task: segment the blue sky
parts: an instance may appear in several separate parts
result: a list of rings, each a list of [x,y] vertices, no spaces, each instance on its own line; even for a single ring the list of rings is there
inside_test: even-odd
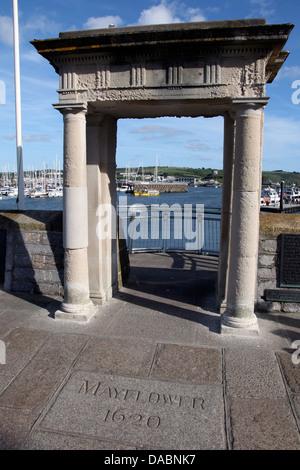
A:
[[[295,27],[285,48],[292,52],[275,81],[267,87],[267,94],[271,99],[265,110],[265,128],[263,158],[263,170],[273,170],[300,171],[300,91],[300,43],[300,1],[291,0],[214,0],[210,2],[197,0],[129,0],[112,0],[108,2],[93,0],[19,0],[20,49],[21,63],[22,132],[23,138],[24,169],[42,168],[44,163],[49,169],[55,165],[56,156],[62,167],[63,138],[62,115],[51,107],[57,100],[58,76],[46,60],[40,57],[29,41],[33,39],[54,38],[62,31],[107,27],[111,23],[120,26],[197,21],[208,21],[249,18],[266,18],[268,23],[294,23]],[[162,118],[153,120],[118,120],[118,133],[117,165],[133,167],[154,165],[157,157],[160,165],[222,168],[223,128],[223,119]],[[13,171],[16,167],[14,88],[14,64],[12,30],[12,0],[1,0],[0,15],[0,172],[6,167]]]

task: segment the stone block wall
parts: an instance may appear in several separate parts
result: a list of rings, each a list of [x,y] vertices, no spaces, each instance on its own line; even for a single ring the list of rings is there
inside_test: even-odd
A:
[[[260,213],[260,233],[258,259],[257,284],[257,310],[263,312],[300,312],[300,303],[280,302],[269,302],[265,301],[264,297],[266,289],[274,289],[279,288],[280,260],[281,254],[281,242],[282,234],[286,233],[293,234],[300,234],[300,214]]]
[[[4,290],[10,292],[35,293],[39,293],[47,295],[63,295],[63,274],[64,254],[62,234],[62,215],[61,211],[29,211],[25,213],[10,212],[0,213],[0,226],[2,230],[6,230],[6,253],[4,279]]]
[[[27,232],[22,229],[20,232],[10,231],[7,238],[7,251],[4,289],[7,291],[18,292],[26,292],[57,295],[63,295],[63,273],[64,251],[62,247],[62,234],[53,232],[49,233],[44,231]]]
[[[46,295],[63,296],[64,262],[64,255],[62,225],[62,211],[27,211],[22,213],[15,211],[0,212],[0,234],[5,236],[0,236],[0,253],[5,253],[4,262],[0,264],[1,271],[0,276],[5,291],[20,293],[37,293]],[[128,254],[125,240],[120,240],[118,246],[119,255],[118,272],[118,287],[120,288],[127,279],[130,269]]]

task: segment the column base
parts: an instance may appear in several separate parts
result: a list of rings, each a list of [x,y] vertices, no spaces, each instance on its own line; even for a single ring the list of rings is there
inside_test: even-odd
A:
[[[103,305],[105,303],[106,299],[106,297],[104,293],[94,292],[90,291],[90,298],[94,304],[101,305]]]
[[[78,323],[87,323],[90,319],[94,317],[97,311],[98,307],[91,302],[87,303],[89,304],[83,305],[65,304],[63,303],[60,309],[56,311],[54,316],[55,320],[59,320],[70,321]]]
[[[248,318],[228,317],[225,312],[221,317],[221,326],[220,330],[221,334],[227,335],[255,337],[259,337],[259,329],[257,321],[257,317],[253,314],[252,318]]]

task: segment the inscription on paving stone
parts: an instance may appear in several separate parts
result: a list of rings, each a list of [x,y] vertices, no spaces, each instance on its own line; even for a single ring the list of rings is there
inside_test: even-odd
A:
[[[55,430],[67,433],[76,433],[85,436],[112,440],[119,443],[170,449],[225,449],[224,432],[223,399],[221,386],[208,386],[172,383],[148,379],[140,379],[82,372],[74,372],[43,420],[42,427],[49,430]]]
[[[282,234],[281,260],[280,269],[280,287],[300,287],[300,235],[296,234]]]

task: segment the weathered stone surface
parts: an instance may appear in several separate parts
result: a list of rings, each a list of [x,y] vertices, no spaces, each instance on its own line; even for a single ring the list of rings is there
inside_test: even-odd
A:
[[[284,303],[282,309],[283,312],[287,313],[300,312],[300,303]]]
[[[300,233],[300,214],[262,213],[260,215],[260,234],[266,236],[270,238],[274,238],[283,233]],[[275,239],[265,244],[272,245],[274,251],[276,252],[275,244],[276,240]]]
[[[185,380],[194,383],[209,385],[222,384],[222,356],[220,351],[215,349],[184,346],[169,344],[161,345],[156,358],[152,373],[154,377],[178,380]],[[181,366],[184,361],[184,367]]]
[[[284,401],[269,399],[256,399],[230,398],[230,404],[231,426],[231,445],[233,450],[299,450],[300,446],[299,433],[292,413],[290,409]]]
[[[285,396],[285,390],[276,358],[275,353],[264,350],[256,350],[248,348],[244,350],[225,350],[225,358],[226,372],[225,376],[226,384],[226,394],[232,397],[255,398],[281,398]],[[259,363],[259,369],[257,366]]]
[[[258,260],[259,266],[268,268],[269,267],[273,267],[275,264],[275,255],[273,254],[260,254],[258,258]]]
[[[295,394],[292,398],[292,400],[296,413],[296,418],[298,422],[298,426],[300,426],[300,394],[296,395]]]
[[[66,433],[74,433],[99,439],[111,439],[123,444],[146,446],[158,446],[168,449],[225,449],[224,423],[222,391],[222,386],[213,387],[187,384],[178,384],[153,380],[122,377],[84,372],[74,372],[62,390],[41,424],[44,429]]]
[[[21,328],[17,328],[5,337],[4,341],[6,349],[6,364],[0,366],[0,392],[16,374],[31,358],[37,350],[46,340],[49,335],[49,333],[41,331]]]
[[[81,437],[43,431],[37,431],[32,433],[31,433],[22,446],[20,450],[136,450],[137,446],[129,446],[120,444],[116,442]]]
[[[69,334],[55,334],[48,340],[27,365],[16,377],[0,396],[0,407],[31,410],[39,410],[47,401],[64,377],[84,345],[85,345],[88,339],[83,336]]]
[[[96,338],[92,338],[80,356],[74,368],[87,371],[100,371],[104,373],[113,374],[144,376],[148,376],[155,352],[155,345],[147,343],[132,343],[120,340]]]
[[[264,239],[262,235],[260,237],[260,251],[263,252],[267,253],[271,253],[275,254],[277,251],[277,238],[274,238]],[[262,220],[260,217],[260,231],[261,229]]]
[[[37,415],[25,411],[17,410],[6,409],[0,408],[0,450],[14,450],[19,448],[22,442],[30,431],[33,425],[37,418]]]
[[[299,355],[296,356],[298,350],[294,349],[291,353],[280,353],[278,354],[282,369],[287,383],[291,391],[291,392],[295,393],[300,394],[300,364],[294,364],[292,358],[292,354],[295,354],[295,359],[299,359]]]

